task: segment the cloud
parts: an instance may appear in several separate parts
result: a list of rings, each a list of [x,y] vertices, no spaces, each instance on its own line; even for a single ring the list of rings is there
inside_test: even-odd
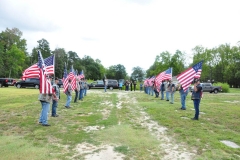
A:
[[[5,0],[1,0],[0,3],[0,20],[1,26],[4,26],[10,28],[16,27],[23,31],[31,31],[35,32],[39,31],[50,32],[58,29],[59,28],[50,17],[50,16],[45,14],[44,12],[44,8],[40,8],[36,7],[36,1],[21,1]]]

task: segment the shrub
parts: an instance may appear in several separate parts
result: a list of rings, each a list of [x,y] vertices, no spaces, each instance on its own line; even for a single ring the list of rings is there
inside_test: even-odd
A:
[[[215,83],[212,85],[217,86],[221,86],[222,88],[222,92],[229,93],[230,92],[229,89],[230,88],[229,84],[225,83]]]

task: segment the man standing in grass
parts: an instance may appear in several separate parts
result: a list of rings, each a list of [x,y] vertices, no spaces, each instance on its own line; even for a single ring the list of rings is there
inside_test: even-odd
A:
[[[79,78],[76,78],[76,83],[75,96],[74,103],[76,103],[78,98],[78,94],[80,90]]]
[[[57,112],[56,114],[58,103],[59,98],[60,100],[60,90],[58,85],[57,85],[59,81],[58,78],[55,78],[55,80],[53,86],[54,92],[55,90],[56,99],[53,99],[52,104],[52,115],[50,116],[54,117],[58,117]]]
[[[84,81],[83,77],[80,81],[80,89],[79,96],[79,100],[83,101],[84,87]]]
[[[175,84],[171,82],[173,81],[171,80],[169,81],[170,85],[170,103],[173,104],[174,102],[174,98],[175,88]]]
[[[67,89],[65,93],[67,96],[67,101],[65,105],[66,108],[70,108],[70,104],[72,99],[72,92],[71,79],[68,80],[68,85]]]
[[[85,78],[84,83],[84,96],[88,95],[87,94],[88,85],[87,84],[87,80]]]
[[[46,88],[44,88],[48,91],[44,93],[43,92],[41,93],[40,91],[40,94],[38,98],[38,99],[41,103],[42,107],[41,114],[40,112],[39,124],[42,124],[42,126],[51,126],[48,123],[48,113],[50,106],[50,102],[51,102],[53,97],[54,91],[52,87],[50,78],[51,77],[47,76],[45,83]],[[44,83],[40,84],[42,85]],[[39,86],[41,87],[43,86]],[[55,96],[54,98],[56,98]]]
[[[136,85],[137,85],[136,81],[133,82],[134,88],[134,92],[136,89]]]
[[[104,80],[104,91],[107,92],[107,89],[108,81],[106,77]]]
[[[198,79],[197,78],[194,82],[194,88],[192,94],[192,98],[191,98],[193,101],[195,110],[195,114],[194,118],[191,119],[193,120],[198,120],[199,116],[199,108],[201,96],[202,86],[200,84],[200,80]]]
[[[181,84],[179,84],[178,89],[180,94],[181,100],[181,108],[179,109],[183,110],[186,110],[186,98],[188,94],[189,90],[188,89],[185,91],[184,92],[183,88]]]
[[[164,81],[162,81],[162,83],[160,87],[161,95],[161,100],[164,100],[164,94],[165,88]]]
[[[169,97],[170,89],[170,83],[169,80],[166,84],[167,88],[166,86],[166,101],[169,101]]]

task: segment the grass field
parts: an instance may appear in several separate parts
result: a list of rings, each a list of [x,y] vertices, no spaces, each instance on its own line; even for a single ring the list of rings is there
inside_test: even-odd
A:
[[[205,159],[225,159],[240,160],[240,148],[234,148],[227,146],[219,141],[226,140],[231,141],[240,145],[240,89],[230,89],[230,93],[223,93],[215,94],[205,93],[200,105],[200,121],[194,121],[190,120],[194,114],[193,104],[188,94],[186,111],[179,110],[180,106],[179,92],[175,92],[175,103],[173,104],[143,93],[138,91],[134,92],[119,91],[115,90],[104,93],[103,90],[89,90],[84,100],[77,103],[71,103],[72,109],[66,109],[64,105],[66,101],[66,97],[62,92],[57,112],[61,116],[57,117],[49,117],[49,121],[50,127],[44,127],[38,124],[38,120],[41,108],[40,102],[37,99],[39,91],[35,89],[18,89],[14,87],[0,88],[0,108],[1,112],[0,117],[0,159],[15,160],[35,159],[40,160],[52,159],[56,160],[75,159],[139,159]]]

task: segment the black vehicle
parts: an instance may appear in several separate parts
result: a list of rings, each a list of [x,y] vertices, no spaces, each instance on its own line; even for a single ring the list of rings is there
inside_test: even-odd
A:
[[[28,79],[17,82],[16,82],[15,86],[18,88],[35,87],[33,88],[39,89],[40,83],[39,79],[37,78],[28,78]]]
[[[57,85],[60,87],[58,88],[63,88],[63,83],[62,79],[57,80],[59,81]]]
[[[103,80],[98,80],[93,82],[89,84],[88,83],[88,88],[90,89],[93,88],[97,88],[95,89],[100,88],[104,88],[104,85]],[[111,90],[116,89],[118,89],[118,81],[117,80],[109,79],[108,80],[108,84],[107,88]]]
[[[0,78],[0,87],[4,86],[7,87],[9,86],[8,82],[8,78]]]
[[[117,89],[119,88],[118,83],[118,81],[113,79],[108,79],[108,87],[110,90]]]

